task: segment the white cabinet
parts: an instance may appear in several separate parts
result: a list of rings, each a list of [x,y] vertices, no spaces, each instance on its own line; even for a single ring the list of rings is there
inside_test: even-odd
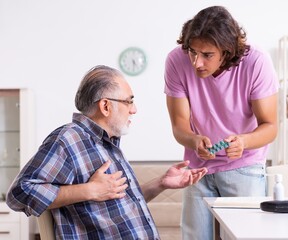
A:
[[[0,239],[3,240],[10,240],[23,239],[21,238],[20,237],[20,214],[15,212],[8,208],[9,207],[4,204],[1,204],[0,207]]]
[[[33,226],[36,219],[26,217],[24,213],[15,212],[8,207],[5,202],[5,197],[8,189],[17,174],[30,158],[35,150],[34,117],[34,107],[31,94],[27,89],[0,89],[0,184],[0,240],[26,240],[33,239]]]

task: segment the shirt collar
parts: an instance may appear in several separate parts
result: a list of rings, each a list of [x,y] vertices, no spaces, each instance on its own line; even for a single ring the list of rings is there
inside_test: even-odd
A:
[[[119,137],[115,137],[109,138],[109,137],[106,131],[88,117],[80,113],[73,113],[72,122],[82,127],[86,133],[87,132],[95,141],[107,140],[105,141],[111,142],[115,145],[119,147],[120,142],[120,138]]]

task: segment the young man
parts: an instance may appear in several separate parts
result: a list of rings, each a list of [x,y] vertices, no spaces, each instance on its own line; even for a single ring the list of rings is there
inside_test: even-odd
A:
[[[167,188],[182,188],[197,182],[208,170],[204,168],[192,170],[182,169],[189,164],[184,161],[169,168],[165,174],[140,188],[131,167],[124,157],[119,145],[120,137],[128,132],[131,121],[131,116],[136,113],[132,90],[119,71],[106,66],[96,66],[89,71],[82,80],[75,98],[75,104],[80,113],[74,113],[72,122],[56,129],[46,138],[33,158],[29,161],[16,178],[7,195],[7,205],[15,211],[22,211],[28,216],[32,215],[39,216],[47,209],[51,209],[55,224],[55,231],[56,239],[79,239],[84,240],[93,239],[160,239],[146,202],[152,199]]]
[[[177,42],[180,45],[169,53],[166,61],[165,78],[165,92],[167,96],[167,105],[175,138],[185,149],[184,158],[190,160],[189,168],[208,167],[208,174],[196,184],[185,189],[184,193],[182,221],[182,233],[183,239],[196,240],[212,240],[212,217],[201,198],[205,197],[248,196],[265,196],[265,163],[268,146],[274,139],[277,133],[277,98],[278,84],[272,62],[268,55],[255,47],[246,43],[246,34],[225,8],[220,6],[213,6],[202,10],[193,18],[184,24],[181,35]],[[229,145],[229,147],[218,152],[209,151],[213,144],[224,140],[223,145]]]

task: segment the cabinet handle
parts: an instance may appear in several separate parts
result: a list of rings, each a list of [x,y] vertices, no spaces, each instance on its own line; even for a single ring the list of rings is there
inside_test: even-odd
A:
[[[11,212],[0,212],[0,214],[9,214]]]
[[[10,234],[10,231],[0,231],[0,234]]]

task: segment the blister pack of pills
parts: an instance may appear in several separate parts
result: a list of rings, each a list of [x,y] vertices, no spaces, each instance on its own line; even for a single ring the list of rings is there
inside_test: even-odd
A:
[[[213,145],[211,148],[207,148],[208,151],[212,154],[214,154],[219,151],[225,148],[228,148],[229,147],[229,143],[223,140],[221,140],[221,141]]]

